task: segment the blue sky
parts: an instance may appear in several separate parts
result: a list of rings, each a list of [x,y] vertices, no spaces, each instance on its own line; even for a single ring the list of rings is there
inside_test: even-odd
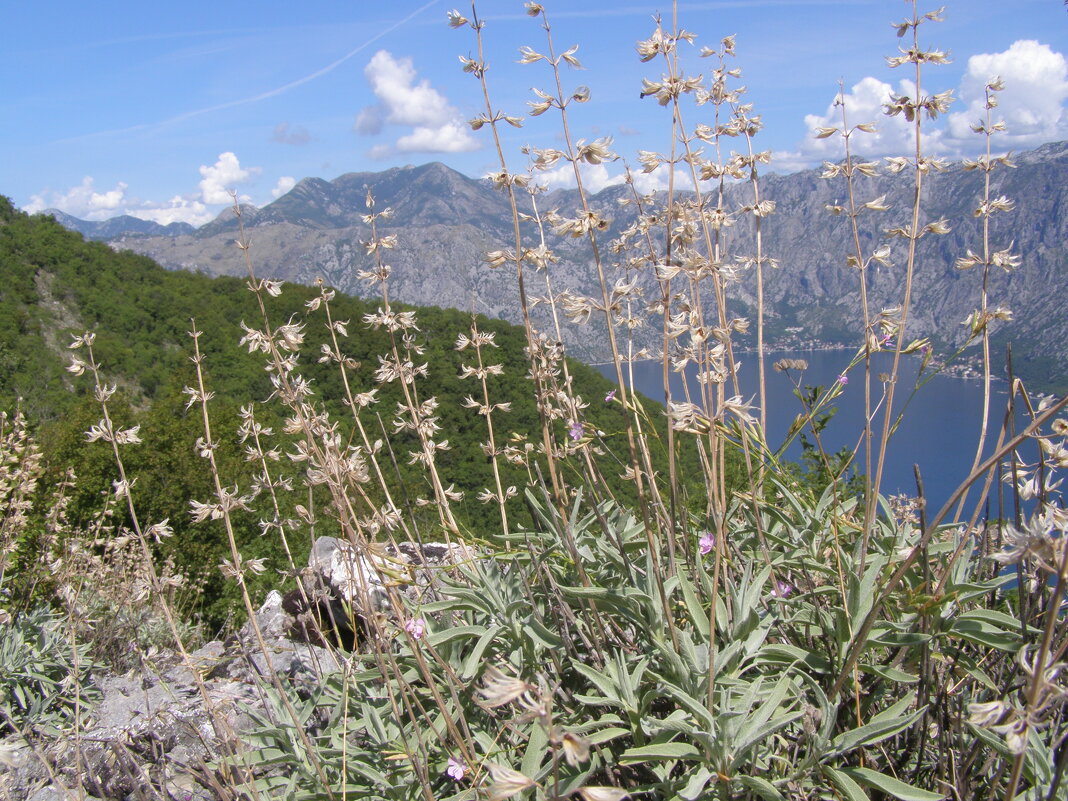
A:
[[[0,144],[5,154],[0,191],[31,211],[53,206],[92,220],[127,213],[160,221],[206,222],[224,209],[228,188],[261,206],[305,176],[324,177],[438,160],[474,177],[497,167],[488,134],[468,131],[463,122],[481,112],[481,90],[456,57],[474,52],[473,33],[445,25],[454,0],[336,0],[151,3],[58,1],[12,4],[5,9],[6,42],[0,56],[6,86],[0,96]],[[885,65],[899,43],[889,23],[906,17],[911,5],[895,0],[692,0],[679,3],[681,25],[699,36],[688,63],[696,73],[710,67],[695,51],[736,33],[737,59],[750,100],[767,123],[756,144],[775,153],[775,168],[785,172],[837,157],[835,140],[812,140],[811,129],[822,122],[843,80],[854,121],[876,120],[880,133],[866,145],[874,156],[896,151],[904,132],[879,113],[879,102],[908,75]],[[1068,137],[1068,14],[1061,0],[948,0],[944,23],[924,27],[926,43],[948,51],[954,63],[927,71],[930,91],[952,90],[959,99],[930,139],[933,148],[950,158],[975,153],[982,141],[966,132],[985,81],[999,73],[1006,84],[1000,108],[1011,124],[1000,149],[1017,151]],[[614,137],[613,148],[633,162],[639,149],[666,151],[670,145],[670,115],[650,98],[640,101],[641,78],[659,78],[660,65],[639,63],[634,43],[651,35],[657,5],[635,0],[546,0],[558,50],[578,44],[584,71],[570,71],[565,80],[591,87],[592,102],[573,107],[572,132],[576,138]],[[510,114],[525,115],[532,87],[552,87],[545,64],[518,65],[520,45],[543,49],[544,33],[518,0],[488,0],[477,6],[486,23],[488,74],[495,102]],[[522,144],[551,148],[560,142],[552,112],[507,135],[507,155],[516,169],[523,165]],[[591,169],[594,188],[619,179],[620,165]],[[707,121],[696,107],[689,112],[692,122]]]

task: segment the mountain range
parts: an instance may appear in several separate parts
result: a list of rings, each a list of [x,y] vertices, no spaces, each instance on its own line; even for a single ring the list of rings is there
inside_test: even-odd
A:
[[[259,274],[304,284],[320,278],[343,291],[362,296],[371,292],[356,277],[372,263],[362,244],[370,232],[363,220],[367,191],[374,193],[377,211],[389,206],[394,216],[380,223],[379,234],[398,234],[397,247],[389,253],[392,296],[407,303],[452,307],[519,322],[515,275],[507,269],[492,270],[483,262],[486,252],[515,246],[508,198],[487,180],[471,179],[439,163],[347,174],[334,179],[305,178],[286,194],[262,208],[242,207],[242,221],[252,242],[251,255]],[[1016,208],[992,217],[991,248],[1012,248],[1023,260],[1013,272],[993,271],[989,283],[990,304],[1010,307],[1015,318],[996,332],[996,345],[1012,342],[1015,369],[1046,387],[1068,385],[1068,316],[1064,309],[1068,279],[1068,141],[1013,156],[1014,168],[993,171],[991,197],[1007,196]],[[857,271],[844,260],[854,247],[847,217],[830,215],[826,207],[845,201],[845,182],[821,179],[819,169],[790,174],[761,176],[761,195],[776,202],[776,210],[762,222],[763,251],[780,265],[765,274],[769,342],[782,348],[860,342],[861,320]],[[955,262],[969,250],[982,252],[982,230],[974,212],[983,195],[983,172],[956,165],[926,176],[921,224],[945,218],[952,229],[947,236],[926,236],[919,244],[909,333],[932,336],[944,346],[961,342],[965,334],[961,323],[979,304],[981,273],[956,269]],[[166,227],[125,216],[94,224],[50,211],[60,223],[117,248],[144,253],[168,268],[241,276],[245,268],[234,243],[239,222],[231,209],[196,230],[178,223]],[[862,216],[861,243],[869,252],[885,240],[884,230],[909,223],[913,180],[908,172],[858,179],[857,190],[861,202],[884,196],[888,212]],[[548,230],[549,243],[561,260],[550,268],[554,290],[598,297],[596,278],[585,240],[558,237]],[[893,240],[892,267],[868,268],[872,310],[899,304],[904,275],[904,240]],[[612,221],[607,236],[613,236],[636,220],[634,205],[620,205],[630,188],[614,185],[591,197],[591,205]],[[573,328],[563,334],[573,355],[594,362],[608,355],[586,332]],[[755,280],[749,271],[732,291],[732,316],[755,315]],[[538,208],[572,215],[580,204],[575,190],[558,190],[538,197]],[[731,254],[753,255],[753,226],[740,224],[727,230]],[[735,208],[751,202],[751,185],[737,182],[727,186],[727,207]],[[527,226],[528,241],[536,244],[538,232]],[[651,327],[639,345],[655,342]],[[538,278],[530,278],[533,293],[538,294]],[[642,279],[651,291],[652,276]]]
[[[166,225],[128,215],[121,215],[101,221],[83,220],[56,209],[47,209],[44,213],[51,216],[64,227],[82,234],[88,240],[107,241],[121,237],[133,235],[154,236],[176,236],[195,233],[196,228],[189,223],[177,222]]]

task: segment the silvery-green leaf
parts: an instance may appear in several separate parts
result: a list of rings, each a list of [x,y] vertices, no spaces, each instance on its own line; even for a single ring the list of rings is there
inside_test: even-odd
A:
[[[901,801],[941,801],[945,798],[944,794],[935,793],[915,787],[897,779],[867,768],[845,768],[841,771],[860,783],[893,796]]]

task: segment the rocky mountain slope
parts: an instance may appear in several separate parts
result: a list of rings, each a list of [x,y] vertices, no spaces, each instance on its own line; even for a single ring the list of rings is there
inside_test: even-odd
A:
[[[397,248],[390,252],[393,296],[415,304],[449,306],[519,321],[514,275],[507,269],[491,270],[482,262],[485,252],[511,246],[512,228],[507,198],[484,180],[473,180],[437,163],[373,173],[350,173],[329,181],[309,177],[263,209],[245,208],[243,218],[253,243],[252,256],[259,273],[306,284],[320,277],[346,292],[365,293],[355,274],[371,263],[360,242],[369,236],[362,217],[367,190],[374,192],[378,210],[388,206],[396,212],[380,232],[398,234]],[[1011,246],[1023,259],[1017,271],[992,274],[989,287],[991,304],[1011,307],[1016,319],[999,334],[998,345],[1011,338],[1017,363],[1046,384],[1068,384],[1068,317],[1062,308],[1068,276],[1068,143],[1053,143],[1015,157],[1016,168],[994,171],[992,196],[1005,195],[1016,203],[1015,211],[995,216],[991,243],[996,249]],[[843,180],[823,180],[815,169],[786,176],[763,176],[760,192],[778,205],[763,225],[764,252],[780,264],[766,279],[770,341],[786,346],[824,341],[857,342],[861,326],[857,273],[844,262],[853,242],[846,217],[829,215],[826,207],[847,197]],[[911,330],[947,342],[959,342],[964,332],[960,323],[979,305],[980,272],[956,270],[955,259],[982,247],[981,228],[973,213],[982,195],[982,174],[957,165],[927,178],[922,223],[947,218],[952,230],[948,236],[927,236],[919,246]],[[233,243],[238,223],[230,210],[200,229],[176,235],[100,234],[115,246],[143,253],[170,268],[239,275],[245,270]],[[889,212],[864,215],[862,241],[869,252],[885,240],[884,230],[908,222],[912,191],[910,175],[863,178],[859,188],[863,201],[885,194]],[[549,242],[561,259],[550,272],[555,289],[596,296],[595,276],[584,240],[563,239],[548,232]],[[902,239],[893,241],[893,267],[872,268],[869,281],[874,310],[899,303],[906,255]],[[594,197],[593,204],[612,220],[610,237],[635,220],[633,207],[617,203],[630,190],[612,186]],[[733,316],[754,314],[755,282],[747,273],[734,291]],[[540,209],[572,214],[579,204],[574,191],[557,191],[538,199]],[[730,253],[743,256],[753,255],[752,225],[740,224],[728,230]],[[592,361],[606,356],[582,331],[564,334],[575,354]],[[728,205],[734,208],[749,202],[751,190],[747,183],[728,186]],[[527,226],[530,244],[537,244],[537,231]]]
[[[88,239],[106,241],[133,236],[176,236],[193,233],[196,229],[188,223],[178,222],[163,225],[150,220],[146,220],[129,215],[122,215],[101,221],[82,220],[56,209],[48,209],[44,213],[54,218],[67,228],[82,234]]]

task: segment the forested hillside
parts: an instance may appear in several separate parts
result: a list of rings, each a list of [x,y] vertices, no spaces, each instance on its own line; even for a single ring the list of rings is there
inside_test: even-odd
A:
[[[237,434],[240,406],[268,401],[273,389],[262,359],[240,345],[243,321],[254,327],[260,319],[256,299],[240,279],[164,270],[148,258],[87,241],[46,216],[27,216],[0,198],[0,409],[21,408],[38,429],[55,480],[69,464],[78,475],[70,511],[76,524],[88,525],[115,478],[113,456],[99,443],[87,443],[85,433],[101,416],[89,378],[69,373],[71,336],[92,330],[105,381],[116,384],[121,426],[140,425],[142,444],[125,450],[128,472],[136,477],[141,513],[149,520],[169,519],[176,532],[161,548],[183,569],[205,577],[205,610],[215,615],[225,608],[217,567],[223,555],[221,528],[190,524],[190,501],[211,496],[211,478],[193,445],[203,432],[196,408],[189,412],[183,388],[195,382],[190,331],[195,319],[212,401],[213,419],[225,480],[247,486],[254,470],[243,460]],[[463,404],[465,396],[479,396],[478,384],[460,379],[461,365],[473,357],[454,348],[458,335],[471,333],[472,316],[455,310],[418,308],[415,344],[423,349],[428,375],[417,387],[421,398],[437,397],[441,436],[450,446],[436,455],[442,472],[465,499],[455,505],[462,524],[476,539],[495,524],[497,509],[477,502],[477,492],[493,483],[489,461],[480,445],[486,435],[484,419]],[[410,432],[395,433],[392,421],[401,395],[396,383],[378,383],[373,376],[389,346],[386,332],[365,326],[364,316],[376,312],[375,303],[338,294],[331,304],[332,319],[346,323],[342,349],[359,366],[349,372],[353,394],[377,390],[376,403],[363,411],[364,426],[394,450],[388,457],[410,504],[427,493],[425,473],[408,462]],[[329,336],[323,311],[311,312],[307,304],[319,295],[317,288],[285,284],[268,311],[273,324],[304,323],[301,370],[332,419],[351,419],[336,364],[316,361]],[[478,329],[495,334],[496,349],[487,349],[487,358],[504,366],[502,374],[487,378],[495,401],[508,401],[512,408],[501,418],[505,437],[521,448],[540,428],[524,355],[525,337],[520,327],[479,317]],[[623,426],[619,406],[603,401],[611,385],[592,369],[572,361],[570,368],[580,394],[590,405],[585,414],[615,443]],[[261,509],[240,514],[242,547],[249,557],[278,557],[277,537],[259,537]],[[258,420],[280,433],[284,423],[271,403],[257,409]],[[524,467],[505,463],[505,481],[523,485]],[[283,475],[298,470],[283,457],[279,468]],[[286,512],[309,498],[285,498]],[[413,520],[429,520],[429,514],[412,506]],[[521,497],[514,501],[517,518],[527,514]],[[557,420],[561,439],[566,438],[567,420]],[[241,264],[241,252],[234,247],[233,260]],[[284,436],[277,445],[285,453]]]

